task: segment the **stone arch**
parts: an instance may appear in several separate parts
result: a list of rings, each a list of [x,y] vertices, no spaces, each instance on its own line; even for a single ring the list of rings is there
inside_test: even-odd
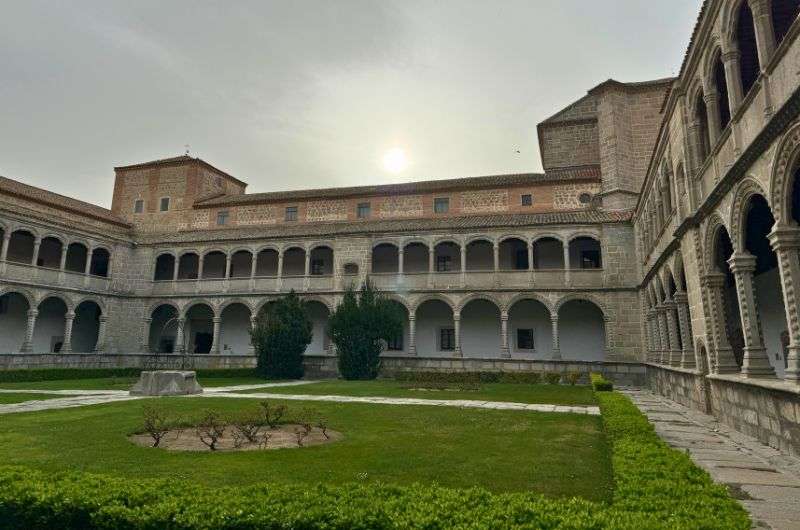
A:
[[[451,243],[459,247],[459,248],[463,246],[463,241],[459,239],[449,235],[445,236],[440,236],[436,237],[433,241],[432,247],[434,248],[439,245],[445,243]]]
[[[666,294],[663,283],[659,274],[655,274],[653,277],[653,281],[654,293],[656,300],[657,305],[662,303],[665,300]]]
[[[590,302],[596,305],[600,310],[606,322],[610,320],[610,311],[606,304],[603,301],[593,294],[586,292],[582,293],[571,293],[563,296],[557,300],[553,307],[553,311],[557,314],[566,303],[575,300],[582,300]]]
[[[674,273],[674,277],[679,290],[687,291],[687,286],[685,283],[685,267],[683,261],[682,254],[680,251],[676,251],[672,258],[672,269]]]
[[[239,297],[233,297],[235,298],[226,299],[220,302],[218,308],[218,313],[220,314],[229,306],[235,304],[241,304],[245,306],[252,312],[253,310],[253,306],[249,300]]]
[[[500,241],[500,238],[493,238],[492,236],[485,234],[478,234],[476,235],[472,235],[466,238],[464,242],[465,246],[475,242],[484,241],[489,243],[493,245],[495,243]],[[510,237],[517,237],[515,236],[507,236]],[[521,239],[526,240],[526,237]]]
[[[272,243],[268,243],[257,246],[253,251],[254,255],[258,255],[260,253],[265,250],[272,250],[278,253],[282,253],[282,247],[276,244]]]
[[[694,348],[695,361],[696,369],[702,374],[707,374],[710,372],[710,368],[713,364],[710,352],[711,351],[706,345],[704,340],[698,337],[695,341]]]
[[[258,317],[265,308],[271,303],[275,303],[280,297],[278,294],[274,296],[270,296],[264,297],[253,306],[253,315]]]
[[[212,311],[214,317],[219,316],[218,306],[210,300],[204,298],[200,298],[202,299],[191,300],[185,303],[182,308],[180,312],[181,317],[185,318],[189,311],[194,307],[201,305],[205,305],[209,307]]]
[[[3,303],[4,312],[0,318],[0,353],[20,352],[26,349],[27,331],[29,312],[37,307],[34,302],[34,298],[27,290],[9,286],[0,286],[0,299]]]
[[[435,300],[441,301],[447,305],[453,311],[455,311],[456,305],[450,298],[442,294],[431,293],[423,295],[415,300],[409,305],[415,314],[421,305],[428,301]]]
[[[461,300],[454,314],[458,314],[460,319],[460,341],[462,356],[467,357],[498,357],[502,349],[502,305],[490,295],[479,293],[473,293]]]
[[[527,293],[520,293],[514,296],[505,303],[502,307],[503,310],[508,311],[518,302],[526,300],[532,300],[541,303],[547,309],[549,314],[552,315],[555,308],[554,307],[550,300],[534,292]]]
[[[729,234],[728,227],[723,220],[722,216],[718,213],[714,212],[706,219],[706,226],[703,239],[703,246],[705,258],[703,261],[706,273],[710,273],[716,270],[715,256],[716,240],[719,229],[724,228]]]
[[[66,306],[68,312],[74,311],[75,305],[73,303],[71,298],[64,294],[52,291],[48,291],[38,297],[36,301],[36,306],[40,305],[44,301],[50,298],[60,299]]]
[[[587,293],[574,293],[565,296],[557,302],[556,307],[558,317],[559,341],[562,358],[566,360],[583,360],[598,361],[605,360],[607,352],[611,351],[613,342],[611,335],[610,316],[608,310],[601,301],[594,296]]]
[[[391,300],[400,304],[406,309],[409,315],[412,314],[412,306],[406,298],[398,294],[392,293],[386,293],[385,295],[387,299]]]
[[[503,311],[504,305],[502,302],[488,293],[472,293],[460,299],[454,308],[454,312],[460,312],[466,305],[475,300],[484,300],[489,302],[496,306],[499,311]]]
[[[250,334],[251,324],[254,314],[250,303],[242,298],[233,298],[220,304],[218,313],[219,319],[219,352],[225,354],[242,355],[255,352],[251,346]]]
[[[690,140],[695,149],[698,166],[702,166],[705,162],[709,155],[712,147],[711,142],[709,120],[709,110],[704,100],[705,90],[701,81],[695,80],[696,85],[689,100],[689,104],[691,120],[696,127],[693,136]],[[695,176],[699,179],[703,172],[697,171]]]
[[[506,233],[496,238],[495,241],[499,244],[505,241],[513,239],[517,239],[523,242],[528,242],[530,238],[527,236],[520,233]]]
[[[300,295],[301,300],[304,302],[317,302],[323,305],[332,313],[335,309],[335,305],[333,301],[323,296],[317,295]]]
[[[559,241],[563,244],[565,244],[565,238],[561,234],[554,232],[544,232],[538,233],[538,231],[535,235],[530,238],[531,243],[534,244],[538,241],[542,239],[549,238],[555,239]]]
[[[0,287],[0,297],[4,296],[8,294],[17,294],[24,298],[27,302],[30,309],[35,309],[38,304],[37,299],[31,292],[25,289],[14,286],[7,286],[5,287]]]
[[[165,299],[154,302],[148,306],[145,312],[145,318],[152,318],[153,313],[160,307],[165,305],[170,306],[175,310],[177,316],[180,316],[182,313],[181,308],[178,303],[172,300]]]
[[[800,119],[785,133],[778,145],[772,166],[773,168],[770,180],[770,187],[769,202],[776,220],[779,224],[792,224],[792,200],[795,182],[795,176],[800,165]]]
[[[733,195],[734,198],[732,203],[730,224],[731,228],[730,235],[736,251],[739,252],[744,251],[746,231],[745,220],[748,212],[745,207],[750,199],[755,195],[762,195],[766,200],[768,196],[764,191],[760,184],[754,178],[750,176],[741,181],[734,190]],[[771,203],[769,208],[772,209]]]
[[[107,315],[107,311],[106,306],[102,299],[91,295],[86,295],[88,296],[83,296],[78,299],[75,304],[75,308],[76,308],[85,302],[92,302],[96,304],[99,308],[102,315]]]
[[[379,238],[381,239],[376,239],[371,242],[371,249],[373,250],[377,247],[383,245],[388,245],[396,247],[399,249],[403,246],[403,242],[398,238]]]
[[[54,292],[48,292],[39,298],[35,307],[38,312],[35,323],[32,344],[34,352],[60,352],[66,345],[65,327],[67,314],[74,314],[74,306],[69,298]]]

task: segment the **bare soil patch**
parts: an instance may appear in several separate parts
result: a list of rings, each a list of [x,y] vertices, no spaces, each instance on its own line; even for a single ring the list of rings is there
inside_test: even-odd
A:
[[[312,429],[310,433],[302,439],[302,445],[298,444],[298,431],[302,430],[302,426],[298,424],[284,424],[272,429],[264,429],[258,436],[258,442],[251,442],[247,440],[237,440],[233,434],[233,429],[229,428],[217,444],[217,451],[244,451],[300,448],[326,444],[338,441],[343,438],[342,433],[328,429],[326,430],[327,438],[319,428]],[[161,439],[158,447],[172,451],[187,451],[210,452],[209,447],[202,442],[198,436],[195,427],[172,429]],[[131,434],[127,439],[140,446],[153,447],[153,438],[147,433]]]

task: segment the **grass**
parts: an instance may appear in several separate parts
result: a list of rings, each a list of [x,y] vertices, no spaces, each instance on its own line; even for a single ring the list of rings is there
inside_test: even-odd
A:
[[[0,404],[11,404],[37,400],[43,400],[68,397],[63,395],[45,394],[21,393],[0,393]]]
[[[74,379],[27,382],[10,382],[0,383],[0,389],[28,389],[51,390],[129,390],[139,378],[137,377],[105,377],[90,379]],[[268,384],[270,381],[254,377],[199,377],[198,380],[203,387],[214,387],[250,384]]]
[[[402,387],[410,385],[392,380],[356,381],[330,380],[306,385],[247,390],[240,393],[266,393],[328,395],[400,397],[431,399],[462,400],[460,399],[568,405],[597,405],[594,395],[590,386],[578,386],[533,384],[484,383],[479,390],[473,391],[439,390],[416,390]]]
[[[286,403],[295,412],[307,405],[329,421],[330,428],[344,433],[345,439],[328,445],[304,448],[232,453],[182,453],[136,446],[127,440],[127,435],[140,428],[142,404],[155,402],[146,400],[4,416],[0,440],[0,461],[14,462],[47,472],[81,470],[132,478],[167,477],[213,486],[267,483],[311,485],[357,482],[406,485],[416,482],[456,487],[482,486],[494,492],[533,491],[552,497],[578,496],[595,501],[610,501],[612,494],[612,470],[601,417],[583,415],[452,408],[331,403]],[[157,402],[173,415],[184,417],[196,415],[206,407],[228,412],[256,405],[256,400],[216,398],[162,398]],[[582,393],[583,389],[565,387],[566,391]]]

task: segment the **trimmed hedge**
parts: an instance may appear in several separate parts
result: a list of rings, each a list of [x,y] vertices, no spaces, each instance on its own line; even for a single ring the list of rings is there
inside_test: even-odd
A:
[[[613,383],[605,378],[602,374],[592,372],[590,375],[591,384],[595,392],[609,392],[613,390]]]
[[[0,528],[119,529],[162,529],[166,530],[286,528],[325,529],[453,528],[462,529],[501,528],[618,529],[750,529],[749,518],[740,505],[728,496],[726,488],[714,484],[706,473],[693,465],[687,456],[666,446],[655,433],[652,427],[627,398],[613,392],[598,395],[612,452],[616,488],[612,505],[577,499],[550,499],[531,493],[493,494],[477,487],[465,490],[418,484],[404,488],[385,485],[304,486],[264,485],[242,488],[201,486],[174,480],[139,480],[75,473],[44,473],[17,467],[0,468]]]
[[[419,371],[399,371],[394,374],[395,380],[403,382],[446,383],[504,383],[535,384],[542,383],[550,373],[546,372],[445,372]],[[556,375],[561,379],[561,374],[553,372],[552,378]]]
[[[0,383],[15,382],[32,382],[58,380],[87,379],[115,377],[138,377],[142,369],[138,368],[77,369],[71,368],[54,368],[47,369],[0,370]],[[232,377],[257,377],[256,371],[252,369],[196,369],[197,376],[219,378]]]

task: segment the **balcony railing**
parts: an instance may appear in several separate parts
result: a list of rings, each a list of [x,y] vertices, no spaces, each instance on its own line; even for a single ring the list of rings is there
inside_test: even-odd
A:
[[[55,287],[64,288],[83,289],[95,291],[108,291],[110,287],[110,278],[69,271],[36,266],[30,264],[7,261],[0,263],[0,280],[7,280],[42,284]]]

